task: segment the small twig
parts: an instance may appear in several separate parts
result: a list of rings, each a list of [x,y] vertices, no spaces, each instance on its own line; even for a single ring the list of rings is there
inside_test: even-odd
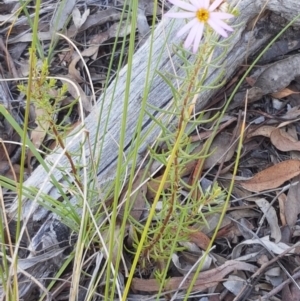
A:
[[[279,260],[292,250],[295,248],[300,245],[300,241],[293,246],[287,249],[277,256],[274,257],[269,261],[261,266],[247,281],[247,283],[240,292],[235,298],[234,301],[242,301],[249,300],[247,299],[253,288],[253,286],[258,280],[262,275],[262,274],[267,268],[268,267],[274,263],[278,263],[282,268],[282,266],[279,262]],[[295,282],[295,281],[290,274],[289,276],[288,274],[290,282]],[[286,269],[285,272],[287,272]]]
[[[258,300],[258,299],[255,301],[267,300],[270,300],[270,298],[281,291],[284,287],[292,282],[292,281],[297,279],[300,278],[300,271],[299,271],[293,275],[292,278],[293,279],[289,278],[284,281],[279,285],[275,287],[275,288],[265,295],[259,298],[261,299]]]

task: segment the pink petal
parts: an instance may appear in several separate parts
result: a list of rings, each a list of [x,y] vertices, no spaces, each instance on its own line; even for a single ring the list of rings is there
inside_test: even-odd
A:
[[[185,25],[184,26],[184,27],[179,30],[177,34],[178,37],[182,35],[188,31],[199,22],[198,21],[195,17],[194,19],[189,22]]]
[[[204,24],[205,23],[200,23],[196,26],[198,27],[197,31],[198,30],[194,40],[193,49],[193,53],[196,53],[199,47],[200,42],[203,34]]]
[[[218,12],[211,12],[210,15],[213,16],[218,19],[229,19],[235,16],[233,15],[228,13]]]
[[[201,3],[204,2],[202,0],[198,1],[200,0],[189,0],[192,4],[192,5],[198,9],[202,7]]]
[[[215,22],[210,18],[207,22],[217,33],[224,37],[227,37],[228,35],[224,29],[218,24],[216,23],[218,22]]]
[[[214,3],[213,2],[209,8],[209,11],[213,11],[221,4],[223,0],[215,0]]]
[[[209,7],[210,0],[205,0],[201,1],[202,3],[201,8],[203,8],[208,9]]]
[[[214,17],[214,13],[212,13],[210,17],[211,22],[215,23],[218,27],[219,26],[228,31],[233,31],[235,30],[226,23],[219,19]]]
[[[167,0],[171,3],[176,6],[185,10],[193,12],[197,11],[197,8],[194,6],[185,2],[178,0]]]
[[[166,12],[168,13],[164,14],[165,17],[174,18],[191,18],[195,17],[195,13],[193,12]]]
[[[192,27],[192,28],[184,44],[185,49],[186,48],[189,48],[193,42],[197,33],[198,28],[199,27],[196,26]]]

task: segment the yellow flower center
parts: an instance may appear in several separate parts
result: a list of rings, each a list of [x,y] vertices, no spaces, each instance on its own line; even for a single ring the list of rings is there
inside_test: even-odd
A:
[[[202,9],[200,9],[196,12],[196,16],[199,21],[202,22],[207,22],[209,18],[209,11],[206,9],[200,8]]]

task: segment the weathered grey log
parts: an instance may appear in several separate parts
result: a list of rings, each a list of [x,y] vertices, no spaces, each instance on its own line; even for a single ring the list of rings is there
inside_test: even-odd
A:
[[[118,151],[115,141],[119,141],[121,124],[121,117],[123,113],[123,107],[122,103],[124,99],[127,67],[123,68],[118,77],[117,89],[114,93],[114,81],[106,92],[105,98],[101,97],[92,112],[85,120],[85,128],[89,133],[90,143],[100,145],[103,141],[104,145],[97,173],[99,185],[105,190],[105,184],[115,177]],[[237,4],[240,15],[234,20],[232,25],[236,27],[234,34],[228,47],[228,53],[221,61],[225,67],[225,79],[229,79],[245,60],[254,53],[271,38],[276,34],[274,32],[259,34],[259,29],[250,30],[246,26],[260,14],[263,7],[280,15],[287,20],[291,20],[300,10],[300,2],[296,0],[241,0],[228,1],[233,5]],[[176,37],[176,33],[183,23],[177,20],[164,19],[157,27],[155,31],[152,60],[153,64],[152,68],[153,82],[150,90],[148,102],[155,107],[166,108],[172,99],[170,88],[156,72],[156,67],[161,73],[172,72],[173,63],[178,73],[182,74],[179,66],[181,62],[172,51],[172,43],[178,43],[182,40]],[[130,99],[126,131],[125,146],[135,143],[133,136],[140,108],[140,99],[143,92],[147,66],[147,57],[149,53],[150,39],[138,51],[134,56],[134,62],[132,68],[133,72],[131,80]],[[24,197],[23,202],[23,219],[32,222],[36,221],[52,219],[57,227],[57,221],[55,215],[49,215],[48,211],[34,203]],[[44,169],[40,165],[26,182],[26,186],[39,188],[43,186],[43,192],[59,199],[59,193],[50,181],[44,182],[48,177]],[[71,169],[65,156],[60,156],[61,150],[57,149],[55,153],[48,156],[46,161],[50,166],[60,158],[59,165],[69,170]],[[141,146],[140,153],[143,154],[146,147],[152,143],[158,135],[160,130],[159,126],[154,126]],[[198,111],[204,108],[216,91],[209,90],[200,93],[197,105]],[[217,69],[210,69],[205,84],[209,85],[218,77],[221,71]],[[166,34],[171,31],[169,43],[171,54],[170,58],[167,51],[161,47],[164,45]],[[72,152],[77,152],[82,146],[78,138],[68,149]],[[153,125],[150,118],[146,118],[143,122],[143,134]],[[53,174],[57,181],[63,184],[63,174],[55,168]],[[15,216],[17,208],[17,201],[12,206],[8,214],[11,219]],[[102,118],[100,122],[100,131],[96,137],[100,108],[103,104]],[[85,143],[87,157],[89,157],[89,144]],[[107,123],[108,134],[101,132]],[[224,49],[217,49],[215,55],[220,55]],[[76,204],[76,197],[72,197],[71,201]],[[162,52],[162,56],[157,66],[158,58]],[[72,139],[72,135],[67,140],[67,145]],[[138,159],[139,163],[143,159],[142,155]],[[33,214],[29,216],[32,210],[33,205]],[[295,24],[300,25],[299,20]],[[109,108],[112,100],[112,108]],[[75,129],[73,133],[79,130]]]

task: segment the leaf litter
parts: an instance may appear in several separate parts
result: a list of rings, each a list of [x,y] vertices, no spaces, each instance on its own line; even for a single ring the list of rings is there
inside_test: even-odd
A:
[[[242,155],[231,201],[214,244],[215,248],[210,251],[191,291],[227,296],[229,300],[265,300],[270,297],[276,300],[298,300],[300,291],[296,281],[300,276],[297,270],[299,263],[299,247],[297,243],[300,232],[298,217],[300,212],[299,197],[299,179],[300,171],[299,150],[299,104],[300,83],[297,78],[300,74],[300,55],[289,54],[286,59],[276,61],[265,67],[261,74],[248,78],[241,89],[249,89],[247,123]],[[106,77],[105,67],[109,62],[103,58],[111,52],[111,38],[116,37],[118,26],[122,29],[120,36],[125,36],[131,31],[122,24],[120,9],[111,3],[105,10],[101,3],[97,9],[92,5],[76,5],[76,1],[66,1],[59,18],[55,18],[54,5],[43,6],[41,13],[46,15],[48,20],[56,20],[60,22],[45,22],[41,27],[39,37],[47,49],[56,30],[65,29],[66,36],[83,45],[80,49],[82,57],[88,62],[95,90],[101,91]],[[221,125],[209,151],[210,155],[204,162],[192,161],[181,171],[180,176],[183,182],[199,181],[199,195],[208,193],[215,182],[219,182],[224,190],[228,189],[235,158],[239,128],[238,111],[244,109],[242,101],[232,106]],[[203,252],[207,250],[220,217],[218,212],[207,215],[205,223],[189,225],[189,230],[185,241],[177,241],[182,249],[171,254],[173,264],[168,273],[169,277],[163,291],[176,293],[187,290]],[[30,28],[24,15],[16,16],[17,4],[6,2],[0,4],[3,12],[0,17],[2,33],[7,33],[11,24],[15,23],[12,31],[0,48],[7,59],[2,68],[6,77],[25,76],[28,66],[28,47],[32,39]],[[53,57],[49,67],[52,74],[71,79],[79,90],[87,113],[92,110],[91,91],[85,80],[86,74],[79,57],[68,42],[57,37],[61,52]],[[130,203],[129,219],[135,223],[144,223],[161,179],[161,173],[157,172],[146,180],[142,168],[133,182],[135,193],[129,197]],[[20,154],[16,145],[11,142],[21,142],[4,118],[0,115],[0,141],[11,141],[0,144],[0,175],[18,179]],[[141,269],[132,282],[131,297],[143,295],[149,297],[154,296],[161,288],[154,276],[155,272],[166,268],[166,258],[151,261],[148,271]],[[34,113],[30,116],[31,129],[30,136],[37,148],[43,150],[49,145],[42,145],[52,139],[46,137],[49,123],[36,124],[36,117],[45,113],[33,108]],[[128,233],[125,243],[118,241],[119,223],[116,228],[113,261],[117,258],[117,250],[122,248],[125,258],[123,263],[130,267],[130,252],[136,241],[137,233],[133,224],[127,225]],[[137,26],[139,45],[145,41],[150,28],[148,20],[153,8],[148,1],[140,1]],[[24,104],[24,97],[19,95],[16,102],[2,82],[2,90],[7,92],[1,103],[21,125],[18,115]],[[205,141],[212,135],[211,124],[190,135],[190,140],[193,145],[193,152],[201,152]],[[119,218],[122,222],[124,201],[126,196],[126,185],[120,196]],[[202,164],[201,179],[194,178],[195,169]],[[68,85],[68,97],[78,97],[72,86]],[[70,113],[74,124],[79,117],[76,108]],[[99,263],[91,262],[89,268],[94,274]],[[107,246],[110,233],[102,232]],[[156,222],[160,217],[162,205],[157,208]],[[209,197],[205,200],[211,206],[217,206]],[[64,107],[57,120],[64,119]],[[12,83],[9,91],[18,92]],[[105,253],[103,248],[94,246],[97,251]],[[169,190],[171,184],[167,184],[163,190]],[[169,231],[176,233],[179,229],[173,228]],[[182,190],[183,198],[189,192]],[[119,276],[126,277],[126,271]],[[68,274],[61,277],[67,280]],[[245,91],[240,91],[241,95],[245,95]],[[68,103],[67,97],[62,102]],[[66,25],[71,16],[71,22]]]

